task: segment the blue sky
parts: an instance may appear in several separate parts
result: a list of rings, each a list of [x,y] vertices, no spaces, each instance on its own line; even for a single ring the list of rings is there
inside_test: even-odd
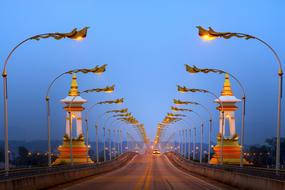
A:
[[[51,80],[59,74],[70,69],[86,67],[92,67],[96,65],[108,64],[107,72],[103,76],[78,75],[78,82],[81,89],[100,87],[116,83],[116,92],[112,94],[88,94],[83,97],[89,100],[89,105],[100,100],[111,99],[125,97],[126,101],[125,106],[102,106],[94,110],[92,119],[93,125],[97,115],[108,109],[128,107],[135,117],[145,125],[149,137],[153,140],[156,130],[156,125],[170,109],[173,98],[198,101],[210,107],[214,116],[214,133],[217,132],[217,119],[218,115],[212,97],[199,94],[179,94],[176,90],[176,84],[186,85],[190,87],[203,88],[219,93],[223,84],[223,76],[213,74],[205,75],[190,75],[184,71],[184,63],[201,67],[218,68],[231,72],[239,78],[245,87],[247,96],[246,127],[245,144],[260,143],[276,134],[277,88],[277,65],[270,51],[257,41],[236,39],[205,42],[198,38],[195,26],[200,25],[205,27],[210,26],[219,31],[242,32],[258,36],[272,45],[280,55],[281,60],[285,59],[284,46],[285,40],[282,36],[284,29],[284,1],[241,1],[237,2],[221,1],[174,1],[162,0],[152,1],[148,0],[140,1],[123,0],[119,1],[58,1],[52,0],[39,3],[39,1],[19,1],[12,0],[1,2],[0,10],[1,24],[1,48],[0,55],[2,64],[11,49],[22,40],[32,35],[49,32],[67,32],[76,27],[90,26],[87,39],[81,42],[73,41],[68,39],[57,41],[50,39],[28,42],[16,51],[8,65],[9,99],[9,135],[11,139],[22,139],[27,140],[46,139],[46,115],[44,98],[47,87]],[[70,81],[70,77],[66,77],[58,81],[52,91],[52,139],[61,139],[64,131],[64,112],[59,100],[67,95]],[[233,91],[239,99],[241,95],[237,84],[232,81]],[[236,114],[238,132],[241,124],[240,109]],[[207,120],[207,114],[201,108],[194,108]],[[91,140],[94,139],[94,128],[91,128]],[[285,133],[284,121],[282,127],[282,137]],[[0,138],[3,139],[3,130],[0,130]],[[284,100],[281,107],[284,111]],[[3,124],[3,116],[0,120]]]

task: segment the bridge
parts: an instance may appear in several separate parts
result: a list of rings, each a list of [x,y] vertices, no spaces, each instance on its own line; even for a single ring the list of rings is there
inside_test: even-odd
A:
[[[186,189],[200,190],[209,189],[257,189],[261,190],[270,189],[285,189],[285,170],[280,171],[279,175],[275,175],[275,171],[273,170],[250,167],[241,169],[235,166],[229,166],[217,167],[206,164],[202,164],[185,159],[179,154],[172,152],[168,152],[161,154],[153,154],[148,150],[142,154],[131,152],[124,153],[114,160],[103,163],[71,166],[57,166],[50,168],[46,167],[38,168],[11,170],[8,177],[3,171],[0,176],[0,189],[10,190],[23,189],[21,190],[46,189],[139,189],[177,189],[181,190]]]
[[[2,80],[3,108],[1,113],[3,133],[3,143],[0,137],[0,190],[36,190],[41,189],[62,190],[92,189],[123,190],[189,190],[233,190],[237,189],[254,190],[285,190],[285,142],[282,113],[284,105],[282,101],[283,81],[283,65],[275,47],[282,49],[282,39],[273,32],[282,31],[283,23],[281,3],[272,2],[268,3],[228,3],[219,7],[187,1],[179,3],[167,3],[163,1],[137,2],[111,3],[106,1],[82,3],[59,2],[54,1],[43,4],[11,2],[4,3],[0,13],[3,18],[3,36],[0,57],[6,56],[3,61]],[[197,25],[197,21],[204,23],[211,22],[219,27],[237,27],[241,25],[242,30],[250,24],[250,32],[262,35],[261,37],[237,31],[219,31],[211,27],[206,28]],[[223,43],[207,45],[204,41],[227,40],[237,43],[242,40],[247,44],[256,45],[256,51],[232,45],[235,54],[228,48],[222,48]],[[69,27],[74,23],[81,25],[88,22],[92,25],[63,32],[40,31]],[[265,20],[260,31],[254,31],[259,22]],[[44,50],[34,44],[47,43]],[[257,64],[274,60],[275,65],[271,64]],[[251,6],[247,14],[242,8]],[[58,50],[54,47],[56,43],[62,43]],[[186,62],[195,63],[203,65],[190,65]],[[274,10],[268,15],[268,9]],[[101,64],[105,59],[108,64]],[[171,88],[177,93],[170,93]],[[169,110],[162,110],[167,105]],[[200,76],[205,78],[198,82]],[[102,65],[93,65],[98,62]],[[192,24],[193,30],[189,29]]]

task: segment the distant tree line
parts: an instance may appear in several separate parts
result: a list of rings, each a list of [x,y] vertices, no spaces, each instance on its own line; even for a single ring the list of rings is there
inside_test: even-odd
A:
[[[245,156],[245,158],[251,162],[256,166],[269,167],[271,167],[275,165],[276,155],[276,138],[268,138],[270,139],[266,139],[264,144],[262,145],[256,146],[258,145],[252,146],[250,146],[248,151]],[[280,155],[280,163],[281,165],[285,165],[285,138],[281,138],[280,143],[281,150]]]
[[[22,167],[39,166],[46,166],[48,161],[48,159],[47,154],[39,152],[30,152],[27,148],[23,146],[19,146],[18,149],[18,154],[12,159],[10,155],[10,164],[11,164],[17,167]],[[0,162],[4,162],[4,148],[2,147],[0,147]],[[56,160],[56,156],[52,155],[52,160]]]

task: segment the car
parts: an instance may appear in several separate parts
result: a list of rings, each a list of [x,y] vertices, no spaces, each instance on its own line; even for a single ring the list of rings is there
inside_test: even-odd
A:
[[[155,155],[160,155],[160,151],[158,149],[154,149],[152,154]]]

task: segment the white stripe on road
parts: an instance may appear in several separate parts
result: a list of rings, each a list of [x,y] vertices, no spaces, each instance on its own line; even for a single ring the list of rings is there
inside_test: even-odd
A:
[[[198,181],[203,184],[206,185],[207,185],[214,188],[214,189],[221,190],[222,188],[216,186],[208,182],[206,182],[206,181],[199,178],[195,176],[185,172],[181,170],[174,166],[168,158],[168,157],[164,155],[164,156],[169,163],[172,168],[173,168],[182,174],[186,175],[192,178],[196,179],[196,181]]]

